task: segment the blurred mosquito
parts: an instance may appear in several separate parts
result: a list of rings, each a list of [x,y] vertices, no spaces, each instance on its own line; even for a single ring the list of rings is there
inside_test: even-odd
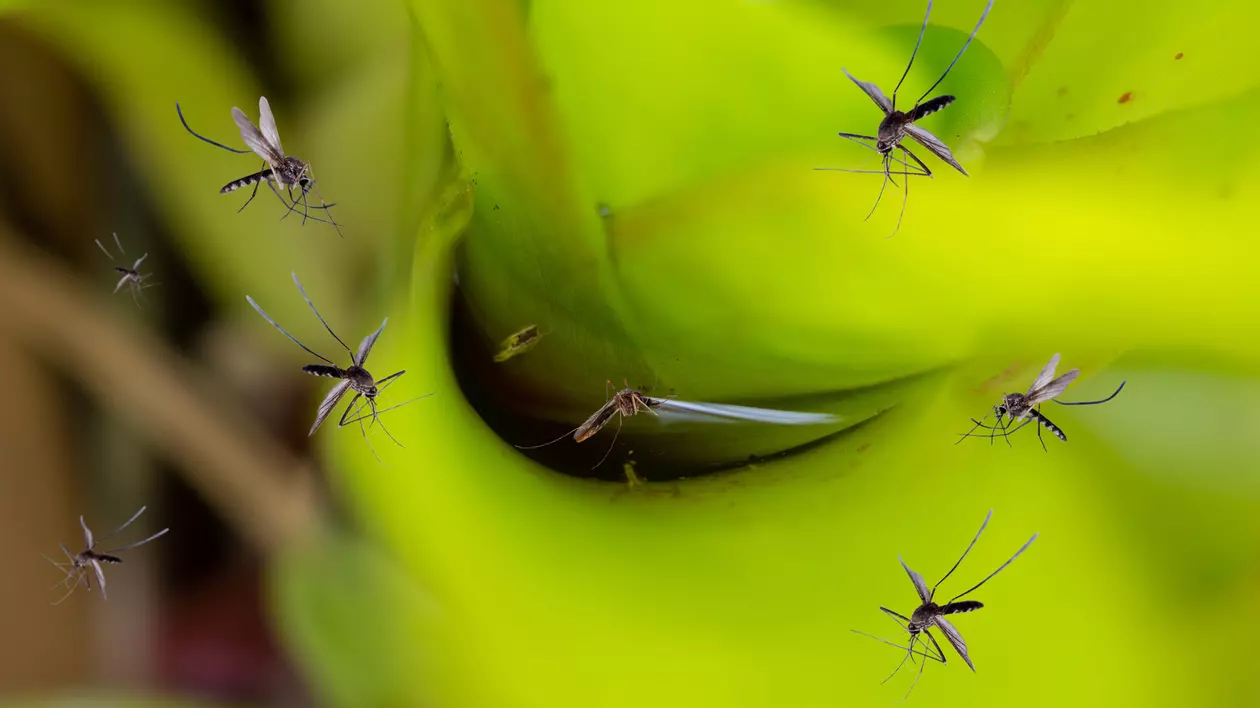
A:
[[[968,666],[975,671],[967,646],[957,629],[946,619],[946,615],[976,611],[984,606],[980,601],[960,600],[981,587],[1023,553],[1039,537],[1036,533],[1008,560],[977,584],[942,604],[934,603],[935,591],[957,568],[978,540],[993,514],[990,510],[975,537],[959,559],[941,579],[929,590],[922,576],[908,567],[899,555],[899,561],[911,579],[921,603],[909,618],[883,606],[879,609],[909,633],[910,640],[906,646],[856,630],[851,631],[904,650],[906,654],[893,672],[881,684],[885,683],[898,673],[908,660],[913,662],[916,655],[924,659],[915,678],[906,694],[906,699],[921,677],[927,658],[945,664],[946,658],[931,629],[938,629]],[[916,650],[916,643],[923,648]]]
[[[338,224],[331,218],[330,208],[336,205],[325,203],[313,177],[310,163],[293,156],[285,156],[273,115],[266,97],[260,97],[259,106],[261,131],[240,108],[232,107],[232,114],[243,140],[250,150],[235,149],[200,135],[189,126],[177,102],[176,106],[179,118],[188,132],[202,141],[237,154],[248,154],[251,150],[264,160],[263,170],[235,180],[220,188],[223,195],[253,184],[251,195],[238,211],[243,210],[256,196],[259,184],[265,182],[287,208],[284,218],[297,211],[299,203],[302,207],[303,225],[307,219],[333,225],[339,236],[342,235]],[[321,203],[319,207],[311,207],[307,200],[308,193],[313,187]],[[310,208],[324,209],[327,220],[309,215]],[[287,191],[288,199],[281,195],[277,185]],[[299,188],[299,194],[295,198],[293,190]]]
[[[147,252],[133,263],[132,267],[115,266],[114,270],[122,274],[114,290],[115,294],[125,286],[129,289],[137,306],[141,306],[140,300],[142,295],[142,290],[153,285],[144,283],[152,274],[142,274],[138,271],[142,263],[147,257]],[[97,238],[95,242],[110,260],[115,261],[114,257]],[[125,252],[118,237],[116,231],[113,235],[121,257]]]
[[[302,371],[313,375],[339,379],[339,383],[328,393],[320,404],[316,418],[308,434],[312,437],[349,389],[356,393],[340,418],[338,428],[358,422],[366,442],[367,436],[362,420],[371,419],[369,426],[379,424],[391,440],[403,448],[381,421],[379,415],[424,397],[419,397],[382,409],[377,408],[376,399],[379,393],[404,374],[406,370],[401,370],[376,381],[364,366],[372,348],[388,322],[386,317],[377,330],[363,339],[357,351],[352,351],[327,324],[305,292],[297,276],[293,273],[293,279],[300,293],[314,314],[328,332],[352,357],[350,366],[345,369],[336,366],[333,361],[315,352],[286,331],[277,323],[247,294],[246,300],[263,318],[281,333],[307,352],[327,363],[302,366]],[[355,407],[361,396],[365,399],[365,403]],[[370,413],[361,413],[365,406],[370,408]],[[376,454],[368,440],[369,448]]]
[[[520,449],[536,449],[556,443],[571,435],[576,442],[580,443],[592,437],[610,423],[614,416],[618,416],[618,427],[608,449],[592,469],[598,468],[605,461],[615,445],[624,419],[640,412],[647,412],[659,416],[656,409],[664,410],[670,413],[695,414],[706,420],[720,419],[779,424],[822,424],[838,422],[838,418],[830,414],[773,410],[729,404],[696,403],[648,396],[642,392],[631,388],[626,384],[626,388],[616,392],[605,404],[574,429],[549,442],[530,446],[514,446]],[[612,385],[610,380],[606,385],[606,392]]]
[[[97,542],[81,514],[80,523],[84,532],[86,549],[73,555],[64,544],[59,544],[69,562],[59,563],[45,555],[45,559],[65,573],[65,578],[52,587],[64,586],[69,590],[58,600],[51,604],[56,605],[63,603],[81,584],[91,591],[91,578],[88,574],[89,568],[95,575],[103,599],[107,599],[106,590],[106,582],[103,572],[102,563],[118,564],[123,562],[115,554],[141,546],[160,537],[168,532],[168,527],[140,541],[122,547],[100,552],[95,550]],[[129,520],[102,540],[111,538],[123,530],[138,518],[148,507],[142,506]]]
[[[1092,401],[1063,402],[1056,399],[1079,375],[1080,369],[1073,369],[1056,378],[1054,374],[1060,360],[1060,355],[1056,353],[1038,375],[1027,393],[1004,394],[1001,402],[994,406],[995,426],[984,425],[983,420],[970,419],[975,424],[969,432],[961,436],[958,443],[969,437],[988,437],[992,445],[993,438],[1001,436],[1009,444],[1009,436],[1031,422],[1036,421],[1062,441],[1067,442],[1066,434],[1038,410],[1037,406],[1051,400],[1061,405],[1096,405],[1110,401],[1124,388],[1125,380],[1108,398]],[[973,433],[979,427],[990,431],[988,435]],[[1041,434],[1041,427],[1037,427],[1038,438],[1045,450],[1045,444]],[[1011,424],[1023,420],[1019,425],[1010,430]]]
[[[975,28],[939,79],[917,100],[909,111],[899,111],[896,107],[897,92],[908,75],[921,44],[930,16],[933,3],[929,0],[926,15],[908,64],[889,99],[876,84],[859,80],[842,68],[846,76],[874,101],[884,114],[875,136],[841,132],[839,136],[848,139],[876,152],[882,159],[882,170],[872,170],[833,168],[814,168],[821,170],[882,174],[884,178],[877,198],[865,220],[869,220],[877,207],[889,182],[897,186],[891,175],[901,174],[905,182],[902,206],[893,235],[899,230],[908,197],[909,176],[933,177],[929,167],[900,142],[908,136],[943,161],[967,176],[966,170],[957,162],[949,148],[939,138],[915,124],[919,120],[940,110],[955,101],[955,95],[941,95],[924,102],[925,98],[943,81],[963,54],[983,24],[993,4],[993,0],[989,0]],[[893,153],[898,150],[915,163],[913,165]],[[900,173],[890,167],[894,162],[902,167]]]
[[[534,347],[544,335],[536,325],[530,325],[506,337],[501,344],[500,349],[494,356],[494,361],[500,363],[526,352]]]

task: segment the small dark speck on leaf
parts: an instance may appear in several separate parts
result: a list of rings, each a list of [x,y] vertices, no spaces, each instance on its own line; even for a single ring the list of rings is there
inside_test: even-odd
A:
[[[1066,115],[1066,120],[1073,120],[1075,116],[1071,113],[1070,113]]]
[[[1184,53],[1180,52],[1178,52],[1174,57],[1175,60],[1179,60],[1183,58],[1184,57]]]
[[[856,448],[856,451],[859,453],[863,452],[870,448],[870,443],[863,443]]]
[[[499,210],[500,208],[498,204],[495,204],[493,208],[493,210]]]
[[[1057,95],[1062,96],[1066,95],[1068,92],[1068,87],[1064,86],[1060,86],[1057,91]]]
[[[1134,96],[1133,92],[1129,91],[1121,95],[1118,100],[1118,103],[1122,104],[1126,104],[1132,100]]]

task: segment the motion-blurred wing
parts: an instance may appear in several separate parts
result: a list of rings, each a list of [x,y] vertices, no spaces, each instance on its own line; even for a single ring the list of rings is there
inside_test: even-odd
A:
[[[931,595],[929,590],[926,585],[924,578],[918,573],[909,568],[899,556],[899,561],[911,579],[922,602],[926,603],[931,601]]]
[[[81,514],[80,519],[81,526],[84,532],[85,537],[85,541],[89,550],[93,548],[94,544],[94,538],[92,533],[88,527],[87,527],[83,516]]]
[[[337,405],[342,397],[348,389],[350,384],[349,380],[342,380],[327,394],[324,400],[320,404],[317,416],[308,434],[308,437],[314,435],[317,430]]]
[[[645,397],[645,400],[662,412],[675,414],[668,417],[678,420],[692,420],[714,422],[728,422],[743,421],[785,425],[806,425],[833,424],[839,422],[840,418],[827,413],[786,411],[729,404],[700,403],[675,400]]]
[[[854,77],[842,68],[846,76],[868,95],[885,114],[891,113],[893,109],[892,102],[882,91],[879,87],[872,83],[859,80]]]
[[[274,117],[270,108],[269,103],[265,97],[260,97],[259,105],[260,113],[260,119],[259,126],[263,136],[275,153],[283,157],[284,153],[281,143]]]
[[[355,356],[355,362],[357,366],[363,367],[372,348],[388,322],[387,316],[378,329],[374,332],[363,339]]]
[[[908,134],[915,140],[943,161],[950,165],[966,176],[969,174],[956,160],[947,146],[928,131],[919,126],[912,124],[907,124],[905,128]]]
[[[955,650],[974,672],[975,668],[969,656],[967,645],[955,627],[947,620],[942,617],[938,616],[935,619],[935,623]]]
[[[234,120],[238,126],[242,139],[248,147],[265,160],[273,168],[277,167],[283,160],[283,154],[277,152],[244,112],[233,106],[232,111]]]
[[[97,578],[103,600],[107,598],[105,577],[101,566],[99,562],[95,560],[90,560],[89,563],[93,569]]]

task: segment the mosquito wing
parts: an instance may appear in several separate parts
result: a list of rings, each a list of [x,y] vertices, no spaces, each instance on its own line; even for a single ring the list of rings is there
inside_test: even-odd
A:
[[[138,271],[142,263],[147,257],[147,252],[134,262],[132,270],[134,271]]]
[[[787,411],[726,404],[701,403],[645,397],[645,401],[654,407],[659,407],[661,411],[673,413],[672,419],[698,420],[710,422],[723,422],[744,421],[786,425],[803,425],[830,424],[839,422],[839,417],[826,413]]]
[[[611,419],[617,410],[617,400],[615,396],[594,413],[573,432],[573,436],[576,442],[580,443],[598,433]]]
[[[1060,361],[1060,354],[1056,353],[1042,369],[1030,387],[1027,395],[1031,395],[1035,391],[1045,386],[1054,378],[1055,372]]]
[[[307,436],[313,436],[337,405],[349,387],[350,383],[349,379],[344,379],[333,387],[320,404],[316,418]]]
[[[81,526],[84,532],[85,540],[88,550],[92,549],[95,544],[93,535],[89,528],[87,527],[83,516],[81,514],[80,519]]]
[[[93,559],[88,562],[92,567],[98,581],[103,600],[107,598],[105,577],[100,563],[97,560]]]
[[[259,126],[263,136],[270,146],[274,149],[275,153],[283,157],[284,153],[281,143],[274,117],[270,108],[269,103],[265,97],[260,97],[259,105],[260,113],[260,117]]]
[[[969,656],[968,647],[956,628],[947,620],[942,617],[937,616],[934,621],[945,637],[961,657],[974,672],[975,668]]]
[[[967,172],[957,161],[948,147],[940,140],[928,131],[912,123],[906,125],[905,129],[910,136],[940,159],[953,167],[966,176],[968,176]]]
[[[926,603],[931,601],[931,594],[926,585],[924,578],[918,573],[909,568],[899,556],[899,560],[912,581],[922,602]]]
[[[266,161],[273,169],[283,162],[284,155],[273,148],[269,142],[243,111],[236,107],[232,107],[232,112],[234,120],[238,126],[242,139],[252,150]]]
[[[1030,405],[1035,405],[1052,399],[1063,393],[1070,383],[1072,383],[1079,375],[1079,369],[1072,369],[1041,387],[1028,393],[1027,398]]]
[[[363,339],[354,357],[354,361],[356,365],[363,367],[372,348],[388,322],[387,316],[378,329],[374,332]]]
[[[846,69],[842,68],[845,75],[870,97],[876,104],[886,115],[892,112],[893,108],[892,102],[882,91],[879,87],[872,83],[859,80],[848,73]]]

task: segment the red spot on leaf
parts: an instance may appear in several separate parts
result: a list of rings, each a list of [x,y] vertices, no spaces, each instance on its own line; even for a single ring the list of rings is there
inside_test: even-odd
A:
[[[1179,60],[1183,58],[1184,57],[1184,53],[1180,52],[1178,52],[1174,57],[1175,60]]]
[[[1134,96],[1133,92],[1129,91],[1131,92],[1126,92],[1119,97],[1118,103],[1122,104],[1126,104],[1132,100]]]

